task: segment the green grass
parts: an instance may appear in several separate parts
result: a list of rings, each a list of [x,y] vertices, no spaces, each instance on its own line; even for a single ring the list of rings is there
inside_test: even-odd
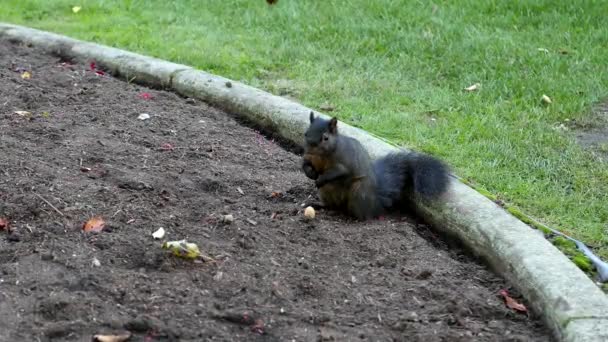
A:
[[[572,132],[555,130],[555,126],[566,121],[595,122],[590,108],[608,94],[608,2],[578,0],[480,1],[468,0],[431,2],[378,0],[342,0],[320,1],[281,0],[274,7],[261,0],[184,0],[180,1],[140,0],[2,0],[0,20],[48,30],[190,65],[262,88],[277,94],[291,97],[315,109],[328,102],[341,119],[403,145],[431,153],[447,160],[458,174],[544,222],[598,247],[601,255],[608,258],[608,167],[576,145]],[[463,88],[478,82],[482,88],[476,92],[464,92]],[[544,93],[554,102],[546,106],[539,101]],[[74,15],[72,5],[82,5],[82,10]]]

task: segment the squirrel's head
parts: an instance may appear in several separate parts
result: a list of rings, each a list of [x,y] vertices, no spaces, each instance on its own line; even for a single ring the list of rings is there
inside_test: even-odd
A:
[[[338,133],[337,128],[337,118],[333,118],[328,120],[318,117],[315,118],[314,114],[311,110],[310,117],[310,124],[305,134],[305,141],[308,148],[314,148],[319,150],[322,152],[330,152],[334,150],[336,146]]]

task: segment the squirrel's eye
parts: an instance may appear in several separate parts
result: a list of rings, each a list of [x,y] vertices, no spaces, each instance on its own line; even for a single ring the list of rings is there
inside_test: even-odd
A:
[[[327,141],[328,140],[328,136],[326,135],[324,135],[323,138],[324,141]]]

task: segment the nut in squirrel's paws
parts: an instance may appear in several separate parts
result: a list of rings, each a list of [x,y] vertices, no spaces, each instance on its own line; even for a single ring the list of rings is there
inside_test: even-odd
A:
[[[304,212],[304,216],[307,220],[311,220],[315,218],[315,209],[311,206],[309,206],[305,208]]]

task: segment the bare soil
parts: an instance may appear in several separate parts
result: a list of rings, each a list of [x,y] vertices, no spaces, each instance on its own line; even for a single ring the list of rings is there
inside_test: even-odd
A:
[[[589,151],[598,158],[599,161],[608,162],[608,102],[605,101],[595,106],[592,111],[592,115],[587,119],[579,121],[571,121],[567,127],[573,129],[578,143],[584,148]]]
[[[0,341],[90,341],[94,334],[130,331],[136,341],[550,341],[549,332],[536,316],[517,313],[506,307],[497,291],[504,288],[521,301],[509,284],[459,248],[449,246],[427,226],[405,216],[359,223],[337,213],[321,211],[313,221],[304,221],[301,204],[315,194],[314,185],[299,171],[299,157],[224,113],[198,101],[128,83],[95,72],[89,64],[75,64],[27,46],[0,40],[0,217],[8,220],[10,229],[0,231]],[[188,240],[216,261],[188,261],[169,254],[151,234],[161,226],[168,232],[164,240]],[[98,233],[83,233],[82,224],[95,215],[104,218],[107,228]],[[223,214],[232,214],[236,220],[230,224],[220,222]],[[141,113],[150,114],[150,119],[138,120]]]

